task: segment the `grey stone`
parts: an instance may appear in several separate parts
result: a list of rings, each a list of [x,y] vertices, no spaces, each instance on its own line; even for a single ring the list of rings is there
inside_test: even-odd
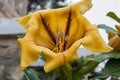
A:
[[[20,53],[20,52],[17,40],[17,35],[0,35],[0,80],[22,80],[23,72],[20,71],[19,67]]]
[[[26,14],[27,12],[27,7],[28,1],[26,0],[0,0],[0,18],[10,18],[22,16]]]
[[[2,76],[5,68],[3,64],[0,64],[0,79]]]
[[[5,58],[9,58],[13,56],[16,52],[17,48],[17,44],[16,40],[0,40],[1,41],[0,44],[0,54],[1,52],[0,56]]]
[[[10,67],[8,71],[8,75],[6,76],[7,80],[22,80],[23,74],[23,72],[21,72],[18,66],[16,67]]]

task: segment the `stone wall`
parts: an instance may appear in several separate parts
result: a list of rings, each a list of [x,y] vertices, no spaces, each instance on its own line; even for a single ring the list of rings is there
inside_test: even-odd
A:
[[[27,12],[27,10],[28,0],[0,0],[0,18],[10,18],[22,16],[26,14]]]
[[[17,35],[0,35],[0,80],[21,80],[22,79],[23,73],[20,71],[19,66],[20,53],[19,46],[17,40]]]

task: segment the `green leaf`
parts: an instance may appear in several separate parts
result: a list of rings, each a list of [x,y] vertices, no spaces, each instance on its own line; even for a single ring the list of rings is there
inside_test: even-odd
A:
[[[120,77],[120,59],[110,59],[105,66],[105,67],[102,72],[103,72],[104,75],[109,76],[113,76]]]
[[[83,76],[88,73],[93,71],[97,66],[97,65],[100,63],[94,60],[95,55],[88,55],[90,56],[86,56],[83,61],[82,67],[78,70],[77,71],[75,75],[74,76],[74,80],[77,80],[82,79]]]
[[[96,68],[99,63],[107,59],[112,58],[119,59],[120,57],[120,52],[114,51],[110,51],[112,52],[106,52],[108,53],[103,52],[97,55],[95,55],[93,54],[85,57],[83,63],[82,68],[79,69],[74,77],[74,80],[77,80],[83,77],[83,75],[87,74],[87,73],[91,72]]]
[[[41,54],[39,58],[43,61],[46,62],[45,56],[43,51],[42,53],[41,51]]]
[[[22,38],[26,35],[25,34],[21,34],[17,36],[18,40],[20,38]]]
[[[93,71],[92,73],[91,71],[91,75],[87,78],[89,79],[92,80],[90,79],[95,80],[105,80],[109,77],[102,74],[104,73],[100,72]]]
[[[108,32],[114,34],[120,35],[120,33],[116,30],[115,29],[104,24],[100,24],[96,27],[103,29],[104,29]]]
[[[114,12],[110,12],[106,14],[108,15],[106,16],[108,16],[113,19],[119,23],[120,23],[120,19]]]
[[[73,73],[75,74],[77,71],[78,73],[78,71],[83,65],[84,57],[83,56],[81,57],[76,60],[71,64]]]
[[[33,69],[26,69],[24,72],[25,76],[24,74],[23,80],[42,80],[40,78],[40,74],[36,71]]]
[[[120,57],[120,52],[118,51],[112,51],[108,52],[102,52],[96,55],[93,54],[85,57],[84,62],[84,63],[90,61],[102,62],[103,61],[107,59],[112,58],[119,59]]]
[[[101,62],[105,60],[105,59],[112,58],[119,59],[120,57],[120,52],[114,51],[109,51],[111,52],[104,53],[104,52],[97,55],[92,59],[96,61],[98,62]]]
[[[78,69],[77,75],[74,76],[74,80],[77,80],[82,79],[83,76],[88,73],[93,71],[99,63],[95,61],[90,60],[92,61],[90,61],[86,62],[82,67],[79,71]]]

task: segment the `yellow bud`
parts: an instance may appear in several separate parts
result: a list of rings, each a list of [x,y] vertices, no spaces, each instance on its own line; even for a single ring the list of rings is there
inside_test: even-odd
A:
[[[120,51],[120,37],[117,35],[115,36],[111,39],[110,38],[109,45],[116,51]]]

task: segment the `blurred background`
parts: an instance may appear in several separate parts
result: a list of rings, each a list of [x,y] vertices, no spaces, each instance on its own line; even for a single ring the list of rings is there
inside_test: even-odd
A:
[[[22,26],[18,24],[15,20],[18,17],[20,17],[31,13],[37,10],[43,9],[56,8],[63,7],[81,0],[0,0],[0,80],[21,80],[23,75],[23,71],[22,73],[19,69],[20,50],[17,40],[18,36],[25,34],[25,32]],[[93,3],[94,5],[91,10],[87,12],[84,16],[85,16],[94,24],[98,24],[102,23],[112,26],[119,23],[117,23],[106,17],[106,13],[107,13],[110,11],[112,11],[119,15],[120,11],[119,12],[120,4],[120,0],[93,0]],[[100,31],[103,38],[108,43],[107,36],[104,31]],[[89,53],[91,52],[84,50],[86,49],[81,49],[83,50],[79,50],[79,52],[84,53]],[[103,67],[103,65],[100,65],[100,67]]]

